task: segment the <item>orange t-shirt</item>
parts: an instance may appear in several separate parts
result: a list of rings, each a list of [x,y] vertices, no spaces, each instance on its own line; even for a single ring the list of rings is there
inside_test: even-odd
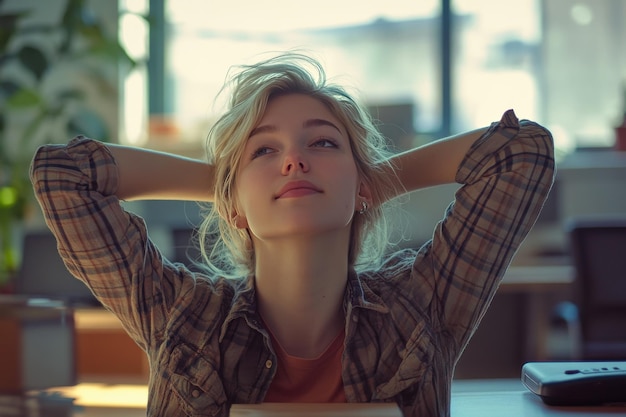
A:
[[[343,329],[325,351],[318,358],[310,359],[304,359],[288,355],[270,332],[277,356],[278,361],[276,374],[272,382],[264,401],[269,402],[330,403],[347,402],[343,386],[341,360],[345,333]]]

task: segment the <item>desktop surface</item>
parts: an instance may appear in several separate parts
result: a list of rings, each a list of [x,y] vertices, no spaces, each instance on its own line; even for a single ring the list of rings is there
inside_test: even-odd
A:
[[[626,405],[600,406],[551,406],[544,404],[540,397],[528,391],[503,391],[499,392],[467,392],[454,394],[452,398],[451,417],[525,417],[529,416],[536,417],[587,417],[610,416],[626,416]]]
[[[544,404],[540,397],[523,388],[520,380],[468,380],[453,383],[451,410],[451,417],[575,417],[626,416],[626,404],[617,406],[551,406]],[[55,389],[46,391],[46,398],[70,405],[71,413],[54,415],[71,417],[103,417],[123,415],[127,417],[145,416],[145,407],[147,400],[147,386],[138,384],[120,385],[105,383],[82,383],[75,386]],[[230,417],[281,417],[285,416],[320,417],[400,417],[401,413],[395,405],[382,404],[268,404],[243,405],[237,404],[231,408]],[[37,416],[46,414],[1,414],[0,415]],[[0,412],[4,401],[0,396]]]

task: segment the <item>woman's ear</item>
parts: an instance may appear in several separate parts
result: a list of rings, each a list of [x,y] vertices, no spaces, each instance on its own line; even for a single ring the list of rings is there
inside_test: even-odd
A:
[[[231,223],[235,228],[240,229],[247,229],[248,227],[247,219],[245,216],[234,213],[231,218]]]
[[[229,221],[230,225],[238,229],[248,229],[248,224],[246,216],[240,213],[241,211],[237,200],[235,200],[231,209]]]
[[[355,201],[355,211],[363,211],[363,202],[367,206],[371,207],[373,204],[373,197],[372,193],[371,188],[365,181],[361,180],[360,182],[356,200]]]

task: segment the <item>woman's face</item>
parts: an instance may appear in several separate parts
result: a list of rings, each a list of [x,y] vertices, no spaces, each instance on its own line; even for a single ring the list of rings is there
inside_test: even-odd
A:
[[[303,94],[292,94],[276,97],[270,101],[260,122],[251,133],[245,146],[236,181],[237,211],[236,223],[238,227],[247,227],[256,239],[267,239],[309,235],[337,231],[348,233],[351,220],[363,199],[359,197],[360,183],[348,136],[344,127],[320,101]]]

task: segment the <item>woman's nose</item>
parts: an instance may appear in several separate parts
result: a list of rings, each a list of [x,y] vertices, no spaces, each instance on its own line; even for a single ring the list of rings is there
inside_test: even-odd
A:
[[[309,166],[302,154],[299,151],[293,150],[287,152],[284,157],[282,171],[283,175],[286,175],[290,173],[295,170],[295,171],[299,170],[303,172],[308,172]]]

